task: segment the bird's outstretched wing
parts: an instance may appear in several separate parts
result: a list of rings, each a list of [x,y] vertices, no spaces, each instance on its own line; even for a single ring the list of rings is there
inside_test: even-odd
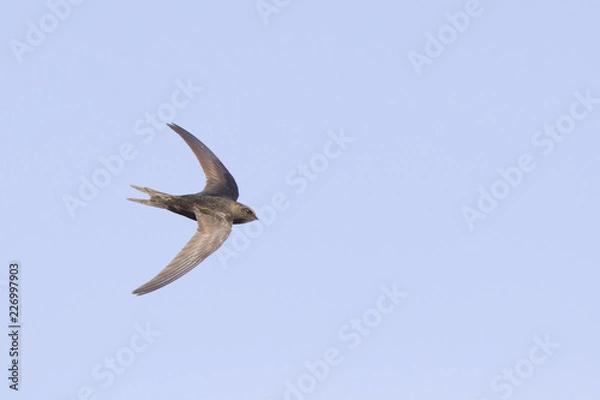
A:
[[[203,193],[206,194],[225,197],[236,201],[239,196],[238,187],[233,177],[226,168],[210,149],[189,132],[177,125],[172,123],[167,125],[183,138],[184,140],[192,150],[200,163],[205,173],[207,179]]]
[[[184,275],[204,260],[208,256],[219,248],[229,235],[232,228],[232,224],[222,218],[199,213],[195,213],[198,221],[198,230],[178,254],[158,275],[148,282],[133,291],[133,294],[140,295],[154,291],[170,283]]]

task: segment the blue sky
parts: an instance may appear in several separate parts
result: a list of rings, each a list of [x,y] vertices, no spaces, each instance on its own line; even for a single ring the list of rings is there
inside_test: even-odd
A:
[[[289,0],[156,3],[110,3],[57,0],[10,3],[0,17],[0,35],[3,41],[0,110],[4,126],[0,202],[2,217],[0,295],[8,316],[8,265],[20,263],[20,393],[13,393],[3,377],[2,398],[89,399],[203,398],[275,400],[392,398],[433,399],[598,399],[600,363],[597,224],[599,220],[600,57],[597,50],[599,4],[589,1],[478,1],[313,3]],[[195,232],[195,223],[175,214],[125,201],[138,195],[130,183],[178,195],[201,191],[205,178],[187,145],[163,124],[172,121],[186,128],[207,144],[231,171],[240,187],[240,201],[258,211],[262,221],[236,227],[224,247],[183,278],[142,298],[130,293],[164,267]],[[3,333],[1,363],[8,368],[10,341]],[[8,332],[8,318],[2,317],[2,332]]]

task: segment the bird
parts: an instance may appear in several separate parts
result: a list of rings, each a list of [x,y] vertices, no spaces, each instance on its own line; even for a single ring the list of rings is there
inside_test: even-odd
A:
[[[148,282],[135,289],[132,293],[138,296],[152,292],[176,280],[191,270],[219,248],[230,234],[233,224],[245,224],[259,219],[253,209],[237,201],[239,194],[238,187],[232,175],[211,150],[203,143],[188,131],[173,123],[166,124],[182,138],[191,149],[200,163],[206,177],[205,188],[200,192],[195,194],[181,195],[172,195],[149,188],[131,185],[133,188],[149,195],[149,199],[128,198],[128,200],[154,207],[163,208],[196,221],[198,225],[196,232],[183,248],[167,266]]]

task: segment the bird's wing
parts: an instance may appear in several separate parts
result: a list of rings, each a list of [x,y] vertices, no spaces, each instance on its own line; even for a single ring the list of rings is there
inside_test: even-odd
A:
[[[210,149],[206,146],[198,139],[186,130],[175,124],[166,124],[172,129],[181,136],[192,150],[200,163],[205,173],[207,179],[203,193],[211,195],[226,197],[236,201],[239,195],[238,188],[236,183],[233,177],[226,168]]]
[[[232,224],[224,219],[200,213],[196,213],[198,224],[198,230],[178,254],[158,275],[148,282],[133,291],[133,294],[140,295],[148,293],[158,289],[170,283],[179,278],[191,270],[212,253],[218,249],[230,234],[232,228]]]

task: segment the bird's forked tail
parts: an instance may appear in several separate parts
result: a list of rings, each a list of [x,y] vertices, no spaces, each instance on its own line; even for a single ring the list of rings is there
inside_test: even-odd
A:
[[[171,197],[169,194],[165,193],[146,187],[142,187],[131,185],[133,188],[138,190],[149,195],[150,199],[127,198],[127,200],[143,204],[150,206],[161,208],[167,208],[166,203],[165,205],[166,201]]]

